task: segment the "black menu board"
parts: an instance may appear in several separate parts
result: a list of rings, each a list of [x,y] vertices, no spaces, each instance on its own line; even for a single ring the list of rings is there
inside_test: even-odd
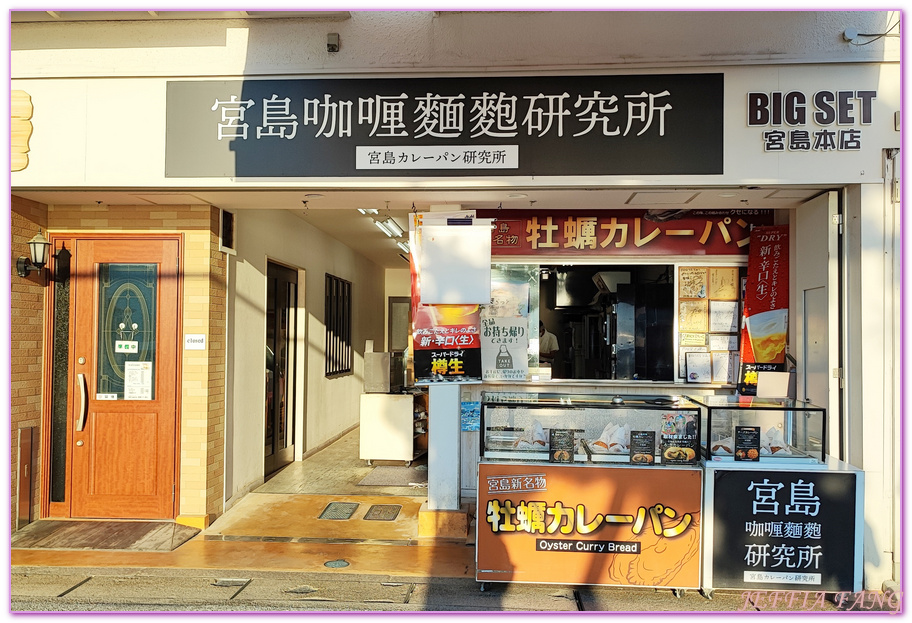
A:
[[[655,441],[655,431],[631,431],[630,436],[630,463],[640,465],[654,465]]]
[[[551,429],[549,439],[549,461],[553,463],[570,463],[574,461],[574,431],[569,429]]]
[[[760,427],[756,426],[735,426],[734,461],[759,461],[760,441]]]

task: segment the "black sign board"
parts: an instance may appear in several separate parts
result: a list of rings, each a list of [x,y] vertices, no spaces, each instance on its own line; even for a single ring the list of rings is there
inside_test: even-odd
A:
[[[345,177],[631,175],[702,175],[723,173],[723,74],[675,74],[444,78],[235,80],[227,81],[176,81],[167,83],[165,177]]]
[[[759,461],[760,441],[760,427],[756,426],[735,426],[734,448],[734,461]]]
[[[574,431],[569,429],[551,429],[549,437],[549,460],[553,463],[571,463],[574,459]]]
[[[630,459],[631,463],[639,465],[653,465],[656,446],[656,436],[655,431],[631,431],[630,436]]]
[[[755,590],[787,590],[852,591],[861,570],[856,568],[855,550],[856,516],[856,475],[844,472],[799,472],[714,469],[712,583],[717,588],[749,588]]]
[[[467,349],[430,350],[418,349],[414,350],[414,367],[416,381],[423,383],[448,382],[467,382],[471,383],[482,382],[480,348]]]

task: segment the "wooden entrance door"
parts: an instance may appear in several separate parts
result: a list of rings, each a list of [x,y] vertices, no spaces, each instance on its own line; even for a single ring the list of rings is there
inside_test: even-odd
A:
[[[174,518],[178,332],[178,243],[177,239],[77,240],[73,289],[75,312],[72,363],[74,381],[68,450],[72,459],[70,486],[71,516],[85,518]]]

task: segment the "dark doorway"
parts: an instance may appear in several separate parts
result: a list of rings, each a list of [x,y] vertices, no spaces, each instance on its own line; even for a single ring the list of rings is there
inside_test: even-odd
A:
[[[411,297],[388,297],[388,348],[391,358],[390,364],[391,376],[391,391],[395,391],[407,384],[405,377],[405,361],[404,352],[408,347],[409,329],[411,322]]]
[[[266,365],[265,378],[266,388],[264,453],[265,457],[264,474],[268,476],[294,460],[295,400],[296,333],[297,301],[297,271],[269,261],[267,268],[266,335]]]

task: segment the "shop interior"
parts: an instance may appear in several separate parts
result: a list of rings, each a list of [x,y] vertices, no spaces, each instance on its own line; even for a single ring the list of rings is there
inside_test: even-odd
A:
[[[551,377],[557,379],[588,379],[674,381],[674,267],[670,264],[640,265],[612,264],[608,265],[542,265],[540,271],[540,292],[539,315],[547,331],[555,334],[559,348],[553,359]]]

